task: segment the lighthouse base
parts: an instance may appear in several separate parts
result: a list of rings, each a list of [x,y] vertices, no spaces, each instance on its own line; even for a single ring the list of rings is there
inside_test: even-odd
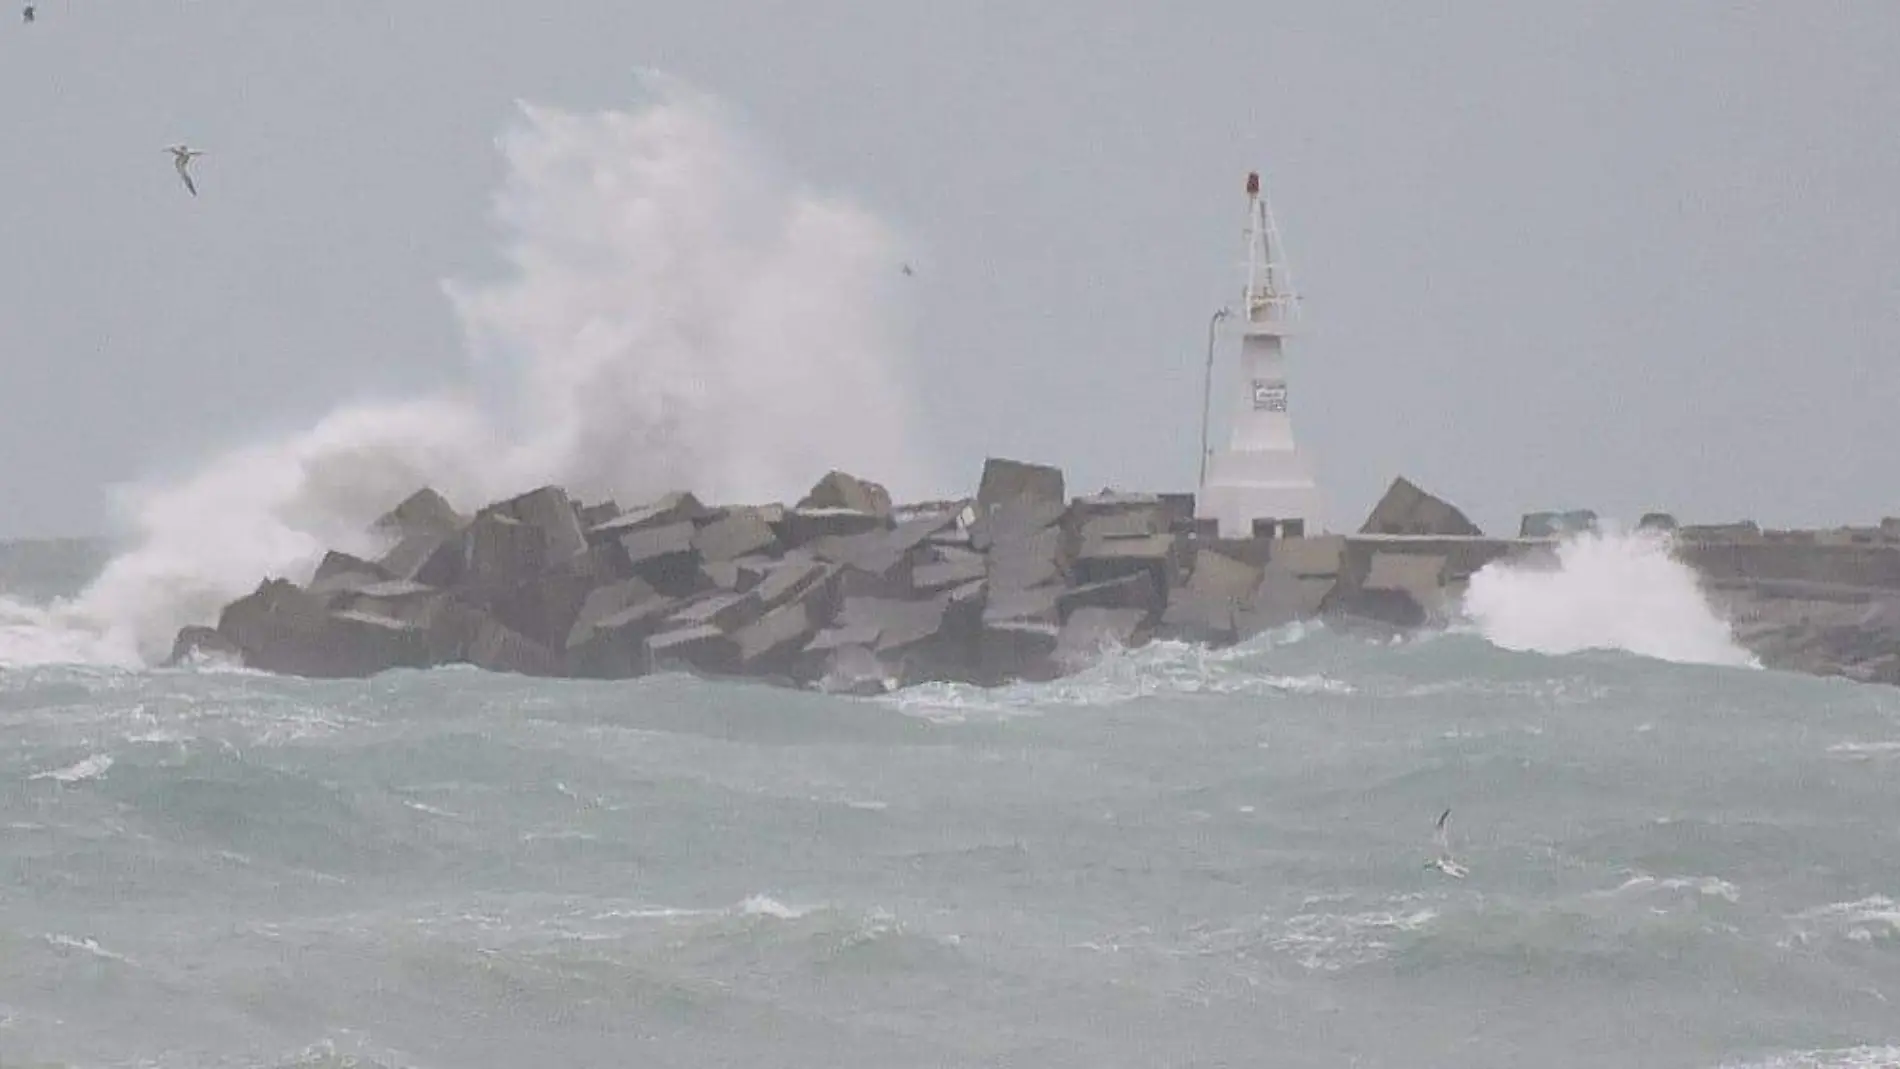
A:
[[[1219,538],[1248,538],[1257,533],[1288,537],[1322,533],[1323,501],[1311,468],[1298,451],[1227,451],[1210,457],[1207,479],[1196,499],[1196,517],[1217,520]]]

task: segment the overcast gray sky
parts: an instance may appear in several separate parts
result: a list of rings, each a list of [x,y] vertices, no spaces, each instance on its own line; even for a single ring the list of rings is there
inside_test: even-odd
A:
[[[504,171],[494,140],[516,119],[516,99],[577,111],[638,106],[637,67],[663,70],[726,102],[758,146],[800,182],[853,201],[889,225],[912,263],[904,372],[926,408],[917,442],[958,485],[972,487],[986,452],[1061,463],[1075,487],[1191,488],[1207,315],[1236,290],[1245,171],[1263,171],[1304,297],[1309,334],[1294,347],[1294,414],[1342,525],[1356,525],[1388,479],[1402,472],[1457,502],[1489,529],[1512,528],[1521,509],[1581,506],[1628,517],[1657,506],[1700,520],[1866,521],[1900,508],[1900,3],[1195,3],[629,2],[41,0],[38,23],[0,22],[0,105],[6,117],[0,213],[0,536],[100,531],[110,483],[188,472],[224,448],[299,431],[345,400],[423,392],[465,375],[462,333],[441,281],[494,278],[506,269],[489,201]],[[205,148],[195,201],[181,190],[161,147],[182,139]]]

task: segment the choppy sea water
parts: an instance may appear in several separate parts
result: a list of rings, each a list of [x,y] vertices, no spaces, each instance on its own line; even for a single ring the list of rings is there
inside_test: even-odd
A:
[[[927,686],[880,699],[850,699],[668,676],[621,684],[546,682],[457,670],[321,683],[211,670],[141,671],[54,665],[0,670],[0,1057],[7,1065],[760,1066],[1858,1066],[1900,1062],[1900,691],[1737,668],[1677,665],[1610,651],[1556,656],[1500,650],[1474,634],[1375,644],[1318,630],[1285,632],[1219,654],[1167,645],[1121,654],[1064,683],[989,690]],[[1463,881],[1429,869],[1432,821],[1446,806]]]

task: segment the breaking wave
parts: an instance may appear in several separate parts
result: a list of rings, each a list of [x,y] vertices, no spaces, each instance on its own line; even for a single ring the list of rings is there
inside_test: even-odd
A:
[[[182,479],[138,485],[120,500],[133,545],[75,599],[48,611],[10,602],[0,606],[0,663],[148,662],[165,654],[179,626],[213,619],[218,608],[271,574],[302,580],[326,548],[373,554],[365,527],[402,497],[426,482],[464,509],[552,481],[586,497],[638,501],[684,487],[720,500],[769,500],[799,493],[832,466],[856,467],[902,493],[935,490],[913,447],[914,412],[901,367],[896,239],[880,222],[850,203],[794,187],[718,102],[669,78],[648,74],[646,107],[579,114],[525,104],[499,145],[507,173],[493,204],[508,272],[496,281],[445,286],[472,359],[469,378],[432,396],[343,406],[300,435],[229,452]]]
[[[1737,644],[1731,631],[1704,596],[1695,573],[1671,555],[1669,538],[1658,533],[1603,531],[1574,535],[1556,545],[1554,559],[1491,563],[1472,577],[1463,602],[1464,613],[1482,636],[1500,648],[1556,654],[1612,649],[1677,663],[1757,667],[1756,659]]]

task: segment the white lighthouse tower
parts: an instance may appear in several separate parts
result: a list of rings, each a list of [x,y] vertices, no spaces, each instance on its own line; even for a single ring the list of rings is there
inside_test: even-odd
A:
[[[1208,455],[1203,441],[1205,467],[1196,505],[1196,516],[1218,520],[1219,537],[1242,538],[1256,535],[1291,537],[1319,533],[1323,509],[1312,468],[1296,443],[1290,416],[1291,407],[1284,342],[1294,331],[1297,309],[1274,220],[1260,186],[1257,172],[1247,176],[1248,212],[1244,290],[1240,314],[1239,388],[1233,410],[1226,449]]]

